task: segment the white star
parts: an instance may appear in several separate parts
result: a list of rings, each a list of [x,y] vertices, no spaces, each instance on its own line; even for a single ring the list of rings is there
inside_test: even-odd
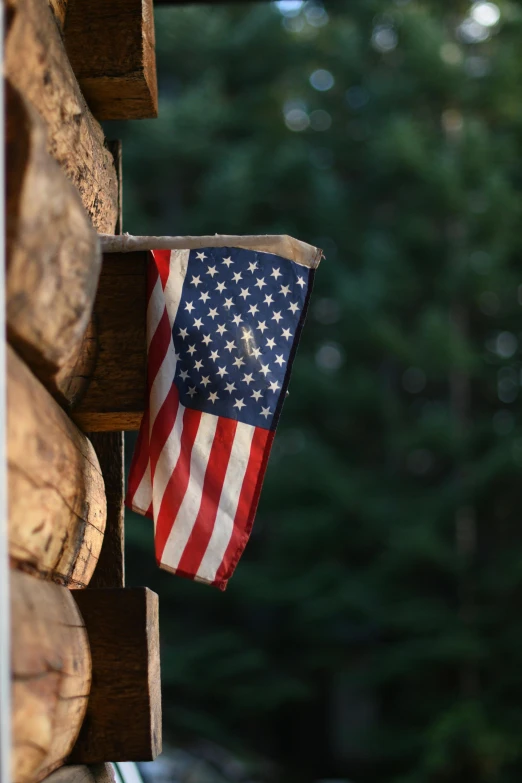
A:
[[[196,393],[196,388],[195,386],[193,387],[189,387],[189,389],[187,392],[187,394],[192,398],[197,392]]]
[[[194,308],[193,303],[191,302],[186,302],[185,305],[185,310],[191,313]]]
[[[242,380],[248,385],[252,382],[254,382],[253,375],[251,374],[244,374]]]
[[[265,304],[270,305],[273,303],[273,299],[272,295],[267,294],[265,297],[264,302]]]
[[[224,375],[228,374],[225,367],[219,367],[217,371],[217,373],[222,379],[224,376]]]
[[[202,339],[203,343],[208,346],[209,343],[213,341],[212,340],[209,333],[209,335],[204,335]]]
[[[215,361],[219,358],[219,354],[217,350],[215,350],[210,353],[210,359],[214,361]]]
[[[281,388],[277,381],[271,381],[269,385],[270,390],[274,392],[278,390],[277,389]]]
[[[227,341],[226,344],[225,349],[229,351],[230,352],[236,348],[234,341]]]
[[[221,293],[226,289],[224,282],[217,283],[216,290]]]
[[[276,363],[280,366],[281,366],[285,363],[286,363],[284,359],[282,354],[280,355],[276,355],[275,363]]]
[[[259,372],[264,374],[265,378],[270,371],[269,365],[267,364],[262,364],[261,362],[261,368],[259,371]]]
[[[301,287],[305,287],[305,285],[306,285],[304,280],[302,277],[298,277],[297,282],[297,284],[301,286]]]
[[[244,360],[240,357],[238,357],[234,360],[233,365],[235,366],[238,368],[239,368],[244,364],[245,364]]]
[[[195,345],[191,345],[187,350],[188,353],[192,356],[195,352],[196,350]]]
[[[249,265],[249,271],[253,273],[256,268],[257,270],[257,262],[251,262]]]
[[[243,320],[239,314],[236,314],[232,320],[233,323],[238,326]]]
[[[228,310],[233,304],[233,299],[231,298],[226,298],[223,306]]]
[[[252,316],[253,315],[257,314],[258,310],[258,309],[257,305],[253,304],[249,307],[249,312]]]
[[[202,327],[203,325],[203,323],[201,319],[199,318],[197,319],[195,319],[193,326],[198,329]]]
[[[290,303],[288,310],[290,310],[294,315],[299,309],[298,304],[296,303]]]
[[[261,353],[260,349],[256,347],[251,350],[251,353],[257,360],[261,354]]]
[[[216,400],[219,399],[217,393],[218,392],[211,392],[209,396],[208,401],[215,403]]]
[[[236,398],[235,402],[233,406],[234,408],[238,408],[240,410],[243,408],[241,407],[246,407],[244,401],[243,403],[243,398],[239,399]]]
[[[266,344],[268,348],[273,349],[275,346],[275,340],[272,338],[268,338]]]
[[[279,322],[282,318],[280,311],[278,312],[275,311],[272,316],[272,320],[276,320],[277,323],[280,323]]]
[[[259,288],[261,290],[266,284],[264,278],[257,278],[257,283],[256,281],[255,286]]]
[[[243,332],[242,337],[243,340],[249,341],[253,339],[253,332],[249,329],[243,328]]]
[[[206,387],[210,382],[210,380],[209,376],[202,376],[200,383]]]
[[[224,324],[220,324],[222,325],[218,325],[216,330],[219,335],[221,336],[223,335],[225,331],[227,331]]]
[[[211,275],[212,278],[218,273],[215,266],[209,266],[208,265],[206,274]]]
[[[174,360],[175,362],[179,361],[180,357],[180,355],[174,351]]]
[[[227,383],[224,390],[230,393],[236,390],[235,384],[233,383]]]
[[[201,285],[201,281],[199,276],[192,276],[191,284],[195,285],[197,289],[197,287],[200,283]]]
[[[197,254],[196,252],[197,259],[202,261],[206,259],[206,255],[202,252],[198,252]]]
[[[179,374],[179,375],[182,379],[186,381],[189,375],[188,371],[184,370],[181,370]]]
[[[242,288],[239,296],[243,297],[244,299],[245,300],[250,295],[248,287],[246,288]]]
[[[202,368],[203,364],[202,360],[196,360],[194,367],[195,370],[198,370]]]
[[[223,259],[222,263],[227,266],[228,269],[230,265],[234,263],[231,258],[232,257],[228,257]]]
[[[206,292],[202,292],[200,295],[199,300],[204,302],[205,304],[210,297],[210,295]]]
[[[218,313],[217,308],[212,308],[209,310],[208,317],[212,318],[212,321],[216,316],[217,318]]]
[[[282,276],[279,270],[279,268],[273,268],[273,270],[270,276],[274,277],[277,281],[277,277]]]
[[[280,291],[279,293],[285,296],[286,297],[290,292],[290,287],[288,286],[281,286]]]
[[[236,273],[235,273],[232,275],[233,281],[237,283],[238,281],[242,279],[242,276],[240,272]]]
[[[179,338],[180,336],[183,340],[184,339],[188,336],[188,332],[186,328],[181,328],[178,334]]]
[[[287,339],[289,339],[292,335],[289,329],[283,329],[282,332],[282,337],[284,337]]]
[[[254,390],[251,396],[251,397],[255,399],[255,401],[258,401],[262,396],[262,392]]]
[[[262,407],[261,415],[265,417],[265,420],[270,414],[270,408],[268,407]]]
[[[268,328],[265,321],[259,321],[257,326],[256,328],[261,331],[262,335],[267,328]]]

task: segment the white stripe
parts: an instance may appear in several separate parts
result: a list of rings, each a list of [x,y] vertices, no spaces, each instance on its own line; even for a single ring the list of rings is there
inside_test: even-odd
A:
[[[166,441],[158,459],[155,470],[152,492],[153,512],[155,526],[166,487],[178,461],[181,447],[181,437],[183,421],[183,416],[185,408],[179,403],[176,418],[172,429]]]
[[[133,509],[137,511],[139,510],[143,513],[146,513],[151,503],[152,499],[151,474],[150,467],[150,461],[148,461],[146,470],[138,487],[131,501]]]
[[[187,489],[165,547],[162,557],[162,562],[175,570],[178,566],[195,523],[201,504],[204,480],[219,417],[203,413],[200,422],[190,459],[190,476]]]
[[[153,336],[159,324],[165,308],[164,297],[160,276],[158,276],[149,300],[147,311],[147,347],[149,348]]]
[[[234,521],[244,478],[249,462],[253,436],[256,428],[254,426],[238,422],[230,457],[224,481],[214,526],[208,546],[197,573],[196,579],[207,582],[213,582],[224,556],[234,528]]]
[[[190,251],[188,250],[173,250],[170,257],[169,272],[164,294],[171,328],[174,323],[182,296],[182,290],[187,271]]]

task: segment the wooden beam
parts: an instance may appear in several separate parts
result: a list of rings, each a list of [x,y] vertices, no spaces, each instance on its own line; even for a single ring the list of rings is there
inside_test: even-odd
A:
[[[89,766],[83,765],[65,765],[60,768],[47,777],[43,783],[115,783],[115,777],[113,764],[108,763]]]
[[[118,186],[112,155],[106,146],[102,129],[87,107],[72,70],[52,11],[46,0],[5,0],[7,25],[5,51],[5,72],[12,84],[29,100],[42,116],[48,128],[48,149],[77,188],[94,227],[100,232],[114,232],[117,218]]]
[[[158,108],[153,4],[150,0],[84,0],[68,0],[67,11],[64,29],[64,40],[71,64],[87,102],[93,113],[98,119],[107,120],[150,118],[157,116]]]
[[[44,579],[51,579],[72,587],[81,587],[89,583],[101,550],[106,520],[106,504],[104,484],[98,460],[90,442],[76,427],[9,346],[7,352],[8,451],[9,550],[13,565],[32,572]]]
[[[131,253],[111,253],[104,256],[94,310],[94,320],[98,341],[97,362],[86,394],[72,414],[79,427],[85,431],[139,430],[146,398],[146,282],[148,253],[144,252]]]
[[[69,759],[70,763],[95,763],[108,759],[115,761],[144,761],[154,759],[161,751],[161,701],[158,614],[158,596],[146,588],[72,591],[86,625],[93,662],[93,682],[86,715],[79,737]]]
[[[86,709],[91,680],[91,660],[85,627],[71,592],[58,585],[42,582],[29,575],[11,571],[12,716],[12,771],[11,780],[15,783],[35,783],[63,763],[72,748],[80,730]]]
[[[81,353],[84,337],[91,316],[101,264],[98,238],[84,209],[77,191],[48,153],[46,128],[40,117],[19,92],[6,82],[6,155],[7,181],[6,240],[7,263],[6,284],[7,328],[9,340],[49,391],[65,405],[71,404],[81,392],[81,381],[92,369],[94,356]],[[77,384],[70,384],[71,368],[76,368]],[[87,361],[79,362],[82,354]]]

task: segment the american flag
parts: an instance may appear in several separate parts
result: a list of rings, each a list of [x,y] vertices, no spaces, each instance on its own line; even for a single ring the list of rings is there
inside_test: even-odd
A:
[[[154,520],[156,560],[163,569],[224,589],[244,549],[251,530],[270,451],[284,398],[320,252],[293,239],[285,256],[249,247],[232,246],[150,251],[147,323],[148,357],[148,409],[144,415],[130,470],[127,505]],[[296,252],[299,245],[308,252]]]

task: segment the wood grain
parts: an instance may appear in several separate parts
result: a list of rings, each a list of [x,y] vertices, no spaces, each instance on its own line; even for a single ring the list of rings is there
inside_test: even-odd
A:
[[[71,64],[89,106],[96,117],[105,120],[151,118],[157,116],[158,108],[153,4],[151,0],[89,0],[68,0],[66,19],[64,29],[64,40]]]
[[[80,730],[86,709],[91,680],[91,660],[85,627],[71,592],[58,585],[42,582],[28,575],[12,570],[11,575],[12,718],[12,783],[33,783],[42,779],[63,762],[70,751]]]
[[[60,31],[63,32],[67,8],[67,0],[49,0],[49,4],[51,9],[53,13],[57,24]]]
[[[108,763],[89,766],[83,765],[65,765],[61,767],[45,779],[44,783],[115,783],[115,777],[113,764]]]
[[[98,348],[97,362],[86,394],[72,414],[79,427],[85,431],[138,430],[146,403],[146,298],[147,252],[131,253],[112,253],[104,255],[98,290],[94,307],[94,321],[97,334]]]
[[[92,367],[79,361],[86,329],[91,317],[101,264],[99,241],[75,188],[48,153],[46,128],[41,118],[16,89],[6,82],[6,164],[7,172],[6,247],[7,256],[6,299],[7,332],[9,340],[49,391],[66,405],[72,403],[85,384],[85,376]],[[73,388],[68,382],[73,373],[84,381]]]
[[[82,587],[89,583],[101,550],[106,520],[106,503],[103,479],[97,457],[89,440],[81,433],[9,346],[7,356],[8,440],[7,444],[8,460],[9,548],[12,565],[30,571],[44,579],[50,579],[72,587]]]
[[[74,763],[95,763],[108,759],[115,761],[144,761],[154,759],[161,751],[161,702],[158,611],[158,596],[146,588],[115,589],[74,591],[73,593],[87,628],[93,663],[93,681],[86,716],[79,736],[69,760]]]
[[[98,232],[114,233],[117,217],[118,185],[112,155],[106,146],[102,129],[86,105],[67,57],[53,13],[46,0],[5,0],[7,25],[5,51],[5,72],[11,82],[36,108],[48,126],[48,149],[78,190],[83,204]]]

